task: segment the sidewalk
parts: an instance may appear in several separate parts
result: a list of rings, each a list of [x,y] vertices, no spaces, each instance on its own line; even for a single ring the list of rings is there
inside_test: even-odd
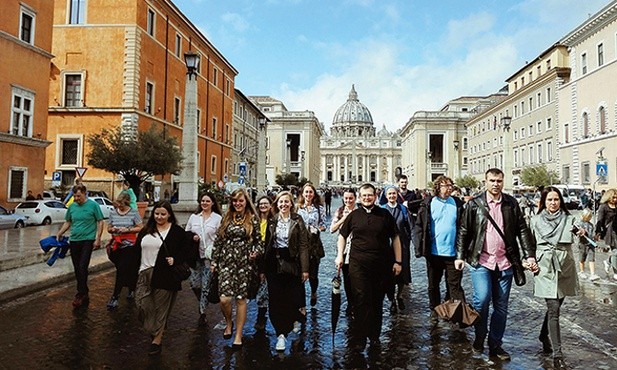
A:
[[[15,299],[74,279],[74,271],[69,254],[65,259],[58,259],[53,266],[49,266],[44,262],[51,256],[52,252],[44,253],[39,245],[39,240],[51,235],[55,235],[62,224],[56,224],[47,226],[31,226],[21,229],[0,230],[0,303]],[[100,249],[93,252],[90,265],[91,273],[114,267],[108,259],[104,249]],[[109,239],[109,235],[104,231],[103,240]]]

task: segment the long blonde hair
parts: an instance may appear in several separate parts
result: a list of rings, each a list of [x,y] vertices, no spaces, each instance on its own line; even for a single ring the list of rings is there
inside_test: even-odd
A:
[[[222,220],[218,232],[219,237],[224,238],[227,228],[235,219],[239,213],[235,211],[232,201],[244,196],[246,203],[244,213],[242,216],[242,224],[246,232],[246,236],[251,236],[253,232],[253,221],[258,219],[257,213],[254,206],[249,197],[248,194],[244,188],[238,188],[231,193],[229,207]]]
[[[602,204],[607,203],[617,194],[617,190],[613,188],[606,190],[605,192],[602,196],[600,202]]]

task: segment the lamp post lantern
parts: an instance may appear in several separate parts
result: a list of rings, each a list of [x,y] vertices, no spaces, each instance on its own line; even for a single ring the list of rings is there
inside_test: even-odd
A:
[[[290,174],[291,172],[291,139],[289,138],[287,138],[286,143],[286,159],[285,163],[286,167],[285,170],[286,174]]]
[[[460,141],[458,140],[454,140],[453,143],[455,159],[454,160],[454,170],[452,176],[453,180],[456,181],[456,178],[460,177],[460,164],[459,162],[460,158],[459,151],[460,145]]]
[[[265,155],[267,149],[265,144],[266,130],[267,121],[266,117],[259,117],[259,134],[258,141],[257,160],[257,164],[256,187],[258,192],[263,191],[265,194],[266,182],[266,153]]]
[[[197,128],[198,124],[197,119],[197,72],[199,65],[200,59],[199,55],[189,50],[184,56],[187,68],[187,74],[185,90],[185,99],[184,120],[182,138],[182,153],[183,157],[182,170],[179,179],[179,205],[184,206],[193,206],[198,196],[198,148],[197,144],[198,136]]]

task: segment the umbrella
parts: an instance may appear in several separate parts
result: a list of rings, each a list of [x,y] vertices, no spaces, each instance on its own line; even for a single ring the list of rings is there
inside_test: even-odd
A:
[[[476,311],[468,304],[464,301],[450,299],[433,308],[440,318],[453,323],[458,323],[461,328],[465,328],[474,324],[479,315],[480,314]]]
[[[331,314],[332,336],[333,346],[334,344],[334,337],[338,321],[340,314],[341,300],[341,296],[340,292],[341,282],[340,273],[336,273],[338,274],[332,279],[332,293],[331,297],[332,307]]]

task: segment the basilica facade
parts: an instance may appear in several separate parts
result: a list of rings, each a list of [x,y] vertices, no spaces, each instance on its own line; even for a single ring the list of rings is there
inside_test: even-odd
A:
[[[396,182],[396,174],[400,173],[402,153],[400,136],[396,133],[389,132],[384,125],[378,132],[375,128],[371,113],[367,107],[359,101],[355,86],[352,86],[348,99],[335,113],[330,130],[330,135],[323,136],[320,143],[322,170],[321,180],[323,186],[353,186],[368,182],[378,186]]]

